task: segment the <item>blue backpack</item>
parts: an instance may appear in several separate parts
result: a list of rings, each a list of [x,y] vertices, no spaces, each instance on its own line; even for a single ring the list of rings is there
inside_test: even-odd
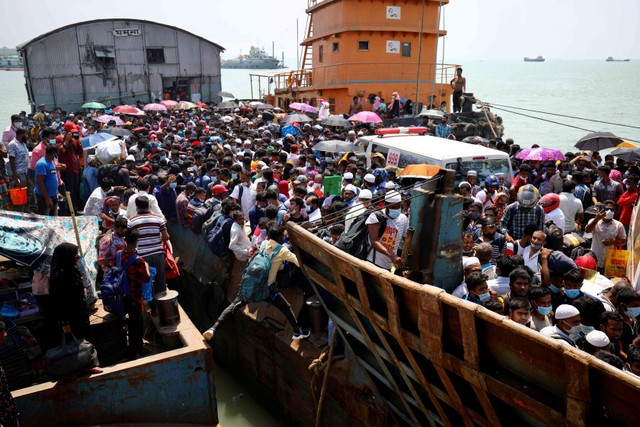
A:
[[[277,245],[271,253],[267,254],[265,249],[256,252],[243,273],[240,288],[240,295],[242,299],[248,302],[259,302],[267,300],[271,294],[268,285],[268,278],[272,263],[272,259],[281,249],[283,245]]]
[[[206,238],[208,246],[215,256],[222,257],[229,252],[230,234],[230,230],[232,225],[233,219],[226,216],[220,216],[215,225],[207,234]]]
[[[105,276],[100,287],[101,294],[105,311],[120,316],[124,316],[125,312],[124,303],[124,297],[130,293],[128,278],[126,272],[129,267],[139,258],[138,254],[134,254],[123,267],[122,262],[122,251],[119,251],[116,256],[116,263]]]

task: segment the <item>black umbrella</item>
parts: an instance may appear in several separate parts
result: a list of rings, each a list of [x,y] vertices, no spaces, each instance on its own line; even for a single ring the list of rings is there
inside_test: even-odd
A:
[[[216,107],[218,109],[234,109],[238,107],[238,104],[234,103],[236,102],[229,101],[225,101],[217,104]]]
[[[314,121],[311,118],[304,114],[292,114],[286,117],[285,116],[284,122],[287,123],[306,123]]]
[[[104,127],[98,132],[105,132],[115,136],[131,136],[132,132],[126,129],[121,128],[117,127]]]
[[[339,127],[348,128],[352,127],[352,124],[347,120],[343,117],[338,115],[334,115],[327,118],[322,121],[321,124],[327,126]]]
[[[594,150],[596,151],[608,148],[614,147],[624,141],[619,137],[610,132],[593,132],[581,138],[575,145],[575,147],[584,150]]]
[[[313,149],[319,151],[335,153],[358,152],[362,152],[362,150],[354,144],[350,142],[341,140],[326,140],[316,143],[313,147]]]
[[[611,155],[622,159],[629,162],[640,162],[640,148],[619,148],[611,152]]]
[[[218,91],[218,95],[222,97],[229,98],[235,98],[235,96],[229,92],[224,91],[220,91],[219,93]]]

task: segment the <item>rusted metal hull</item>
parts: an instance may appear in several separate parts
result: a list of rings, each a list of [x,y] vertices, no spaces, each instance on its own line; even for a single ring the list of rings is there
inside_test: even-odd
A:
[[[522,424],[527,425],[637,425],[635,414],[640,397],[640,380],[577,350],[559,344],[475,304],[453,297],[440,288],[416,283],[346,254],[298,226],[290,225],[288,231],[303,269],[342,335],[372,380],[401,425],[476,425],[489,426]]]
[[[316,340],[291,341],[291,329],[281,314],[265,304],[250,304],[244,311],[237,313],[222,327],[217,330],[213,346],[215,358],[233,374],[255,398],[276,414],[288,425],[310,426],[315,424],[317,403],[322,383],[322,376],[309,370],[309,366],[320,354],[322,349],[315,345]],[[325,402],[320,419],[322,425],[339,427],[365,426],[369,427],[394,425],[394,420],[389,410],[382,402],[368,376],[356,362],[353,353],[347,351],[344,358],[335,361],[331,368],[325,396]],[[213,256],[201,237],[174,224],[170,224],[169,228],[175,253],[179,255],[183,271],[180,294],[181,302],[201,331],[207,328],[218,318],[217,302],[224,293],[218,286],[208,282],[217,280],[219,272],[213,269]],[[299,314],[303,299],[299,288],[281,290]]]
[[[214,364],[211,350],[204,342],[199,332],[190,321],[181,309],[181,323],[176,332],[183,343],[182,348],[105,368],[103,373],[80,379],[70,383],[46,383],[12,392],[21,413],[20,422],[22,426],[74,426],[120,424],[142,424],[146,423],[158,425],[168,423],[187,425],[214,425],[218,422],[213,371]]]

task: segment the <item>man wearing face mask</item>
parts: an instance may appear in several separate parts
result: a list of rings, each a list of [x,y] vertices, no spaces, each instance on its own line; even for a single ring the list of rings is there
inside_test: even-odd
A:
[[[534,273],[540,272],[540,265],[541,263],[539,257],[541,253],[543,247],[546,241],[546,235],[542,230],[538,230],[533,233],[531,240],[531,244],[525,248],[522,254],[525,262],[525,266],[529,267]]]
[[[622,351],[626,353],[629,347],[638,337],[638,316],[640,316],[640,294],[635,290],[629,287],[619,291],[616,298],[616,307],[617,311],[622,317],[624,321],[622,335],[620,339],[622,343]]]
[[[11,187],[18,188],[25,186],[27,186],[27,175],[29,164],[29,151],[27,147],[27,132],[25,128],[19,127],[16,131],[16,138],[10,142],[8,148],[9,165],[6,169]],[[20,206],[14,206],[14,210],[24,212],[29,208],[28,203]],[[27,188],[28,193],[33,189]]]
[[[401,213],[401,204],[402,200],[401,195],[397,192],[393,191],[385,195],[385,202],[386,208],[384,214],[386,218],[386,225],[384,231],[380,234],[380,220],[377,212],[370,213],[365,223],[368,225],[369,242],[372,250],[368,253],[367,260],[375,264],[379,267],[387,270],[391,269],[394,265],[399,268],[403,267],[404,263],[397,253],[406,231],[409,225],[407,216]]]
[[[548,288],[540,286],[535,287],[531,287],[528,292],[527,297],[532,305],[532,315],[531,319],[533,328],[540,332],[543,328],[552,326],[553,314],[552,297],[551,292]]]
[[[525,227],[530,224],[535,224],[538,230],[543,230],[545,221],[545,216],[543,208],[537,204],[540,197],[538,190],[532,184],[526,184],[519,189],[517,195],[517,201],[511,204],[505,209],[501,223],[501,230],[508,242],[512,242],[521,238],[523,234]]]
[[[166,220],[177,221],[177,212],[176,205],[177,195],[176,191],[177,185],[177,180],[176,175],[172,174],[168,175],[164,174],[160,174],[158,177],[158,182],[153,191],[153,195],[156,199],[160,210],[164,213]]]
[[[9,143],[16,138],[16,132],[18,128],[23,126],[22,120],[19,115],[15,114],[11,116],[11,125],[5,129],[4,128],[2,139],[3,144],[5,150],[8,150]]]
[[[582,292],[581,290],[583,283],[583,277],[581,271],[578,269],[571,269],[563,275],[563,284],[564,290],[562,294],[554,299],[554,305],[569,304],[574,304],[577,299],[582,298],[586,298],[592,300],[592,304],[595,308],[597,316],[600,316],[605,310],[603,303],[596,297]]]
[[[480,304],[492,296],[487,283],[487,276],[480,271],[475,271],[470,273],[466,278],[466,286],[468,290],[467,294],[463,296],[463,299]]]
[[[576,347],[574,338],[581,331],[580,316],[579,310],[573,306],[568,304],[562,304],[557,308],[555,313],[556,325],[544,328],[539,332],[543,335],[547,337],[569,346]]]
[[[616,205],[613,200],[606,200],[603,204],[603,208],[596,214],[595,218],[590,221],[585,228],[586,233],[592,233],[592,239],[591,250],[596,257],[598,269],[603,271],[607,252],[611,248],[625,244],[627,236],[623,224],[614,219]]]
[[[623,182],[625,186],[625,192],[618,198],[617,203],[618,209],[617,216],[618,220],[622,223],[626,230],[628,230],[631,221],[633,209],[638,198],[638,182],[640,179],[639,175],[631,174]]]

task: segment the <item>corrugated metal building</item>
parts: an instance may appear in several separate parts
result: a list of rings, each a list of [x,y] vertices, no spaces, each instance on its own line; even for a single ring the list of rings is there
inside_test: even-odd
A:
[[[221,89],[220,54],[224,48],[203,38],[178,28],[150,21],[131,19],[101,19],[72,24],[44,34],[17,47],[24,60],[26,87],[31,105],[45,104],[48,111],[58,106],[67,111],[78,110],[85,101],[97,101],[109,105],[131,104],[138,100],[149,102],[156,98],[165,98],[207,102],[220,100],[218,93]]]

